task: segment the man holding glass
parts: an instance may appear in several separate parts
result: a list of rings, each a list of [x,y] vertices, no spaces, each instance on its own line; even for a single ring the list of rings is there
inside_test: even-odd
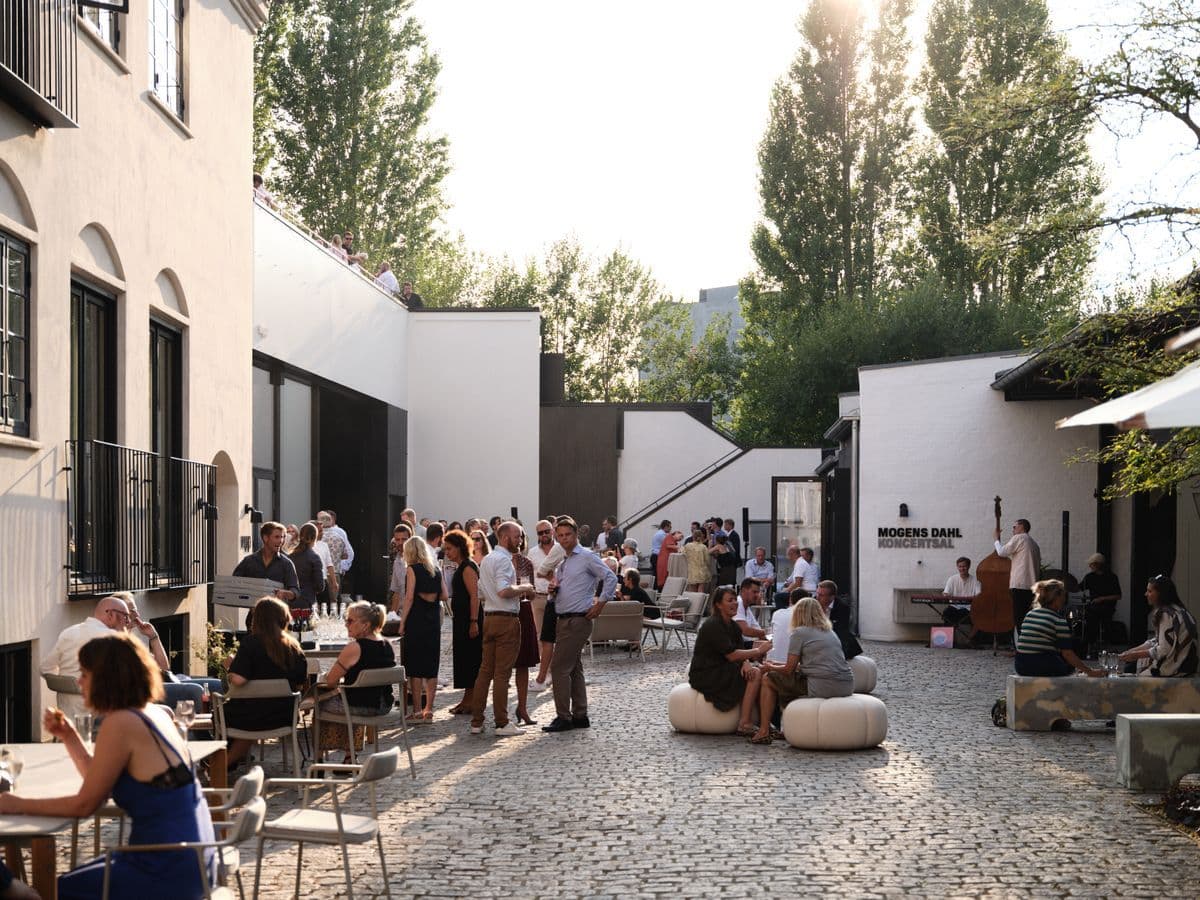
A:
[[[79,651],[83,645],[94,638],[116,631],[124,631],[129,627],[130,613],[127,605],[121,597],[109,596],[98,602],[91,616],[84,621],[68,627],[61,632],[54,646],[41,663],[40,671],[44,674],[56,674],[76,679],[80,676]],[[57,705],[68,717],[85,711],[82,696],[77,694],[57,694]]]

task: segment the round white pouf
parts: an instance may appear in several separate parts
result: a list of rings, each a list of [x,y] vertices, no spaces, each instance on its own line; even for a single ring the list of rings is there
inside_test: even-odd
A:
[[[857,693],[848,697],[834,698],[800,698],[789,703],[782,714],[782,730],[787,741],[791,746],[803,749],[836,750],[862,749],[877,746],[887,737],[887,712],[883,701],[868,694]]]
[[[673,687],[668,698],[668,713],[670,724],[676,731],[688,733],[715,734],[731,734],[737,730],[740,709],[736,707],[726,712],[719,711],[688,684],[684,683]]]
[[[872,658],[860,654],[847,661],[854,675],[854,692],[870,694],[877,684],[877,667],[875,662]]]

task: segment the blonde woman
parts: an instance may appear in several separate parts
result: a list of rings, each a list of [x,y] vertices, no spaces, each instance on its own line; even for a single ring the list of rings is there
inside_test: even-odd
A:
[[[393,687],[388,685],[352,689],[361,672],[370,669],[391,669],[395,666],[394,652],[391,643],[380,636],[385,619],[385,611],[382,605],[358,600],[347,607],[344,620],[349,639],[325,678],[324,687],[335,690],[343,679],[347,688],[346,695],[352,714],[365,716],[384,715],[390,711],[394,702]],[[345,711],[341,695],[326,698],[320,702],[322,714],[327,719],[322,721],[320,749],[346,749],[347,735],[341,719]],[[356,747],[361,746],[360,736],[355,734]]]
[[[769,728],[777,701],[784,707],[792,700],[806,696],[824,698],[851,696],[853,692],[853,673],[845,659],[840,642],[818,600],[809,596],[799,600],[792,609],[786,663],[763,662],[765,673],[759,695],[759,727],[750,740],[755,744],[770,744],[773,738]]]
[[[404,543],[403,557],[406,567],[405,593],[401,615],[400,634],[403,639],[402,659],[413,690],[414,711],[406,721],[418,724],[432,723],[440,655],[441,613],[442,603],[446,598],[445,583],[433,560],[428,544],[422,538],[414,536]],[[424,707],[419,711],[415,709],[424,689]]]
[[[471,532],[471,542],[472,546],[471,555],[471,559],[478,567],[490,551],[491,547],[486,535],[482,530],[476,529]]]
[[[697,528],[693,530],[692,540],[684,546],[683,552],[687,562],[687,592],[707,592],[712,579],[713,565],[712,557],[707,546],[706,538],[702,529]]]

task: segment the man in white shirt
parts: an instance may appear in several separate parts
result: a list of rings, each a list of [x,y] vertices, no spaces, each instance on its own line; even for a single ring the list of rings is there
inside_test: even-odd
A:
[[[820,580],[818,566],[813,562],[814,558],[814,551],[808,547],[802,547],[800,550],[801,557],[804,562],[806,567],[802,576],[799,586],[810,593],[815,595]]]
[[[482,734],[489,684],[493,690],[493,710],[497,736],[510,736],[522,733],[509,719],[507,704],[508,688],[521,643],[519,605],[522,597],[535,595],[535,584],[517,584],[512,555],[519,549],[521,529],[515,522],[502,522],[497,529],[497,545],[481,562],[479,576],[479,590],[484,609],[483,652],[479,673],[472,692],[473,706],[470,734]]]
[[[427,530],[425,526],[418,524],[414,509],[410,508],[405,508],[401,514],[401,519],[407,522],[415,535],[425,539],[427,534]]]
[[[400,287],[399,283],[388,262],[383,262],[380,267],[375,277],[376,284],[389,293],[394,294],[399,291]]]
[[[804,580],[809,568],[798,547],[791,545],[787,551],[787,557],[793,564],[792,574],[784,581],[783,590],[775,594],[775,604],[777,609],[786,607],[789,602],[791,590],[798,588],[808,590],[804,585]]]
[[[1010,590],[1013,606],[1014,632],[1014,644],[1022,621],[1031,608],[1033,598],[1032,587],[1039,579],[1041,562],[1040,547],[1029,535],[1031,528],[1029,520],[1021,518],[1012,525],[1012,536],[1006,544],[1000,544],[1001,531],[997,528],[994,533],[994,547],[999,556],[1011,559],[1010,578]]]
[[[556,617],[553,601],[549,599],[549,578],[565,556],[562,547],[554,541],[553,526],[548,519],[538,520],[535,526],[536,541],[527,551],[526,555],[533,564],[535,572],[534,579],[535,593],[531,605],[539,641],[539,670],[536,677],[529,685],[530,691],[541,692],[549,687],[549,675],[554,645],[553,636]]]
[[[745,564],[745,576],[756,580],[764,592],[768,592],[768,597],[775,587],[775,572],[773,563],[766,559],[766,547],[759,546],[754,549],[754,557]]]
[[[83,645],[94,638],[114,632],[124,631],[130,621],[130,614],[126,603],[118,597],[107,597],[98,602],[91,616],[80,623],[70,626],[62,631],[53,647],[41,663],[40,671],[44,674],[55,674],[78,679],[80,672],[78,654]],[[73,694],[57,694],[57,706],[70,716],[85,711],[82,696]]]
[[[352,565],[354,558],[354,551],[345,530],[337,525],[337,516],[333,510],[323,510],[318,513],[318,521],[322,530],[322,537],[327,543],[331,552],[331,559],[339,577],[339,584]]]
[[[766,639],[766,631],[759,626],[750,607],[760,604],[760,584],[752,578],[748,577],[741,582],[738,598],[737,610],[733,620],[742,633],[744,639],[747,643],[753,639]]]
[[[977,578],[970,573],[971,560],[966,557],[959,557],[956,562],[957,573],[949,577],[944,588],[943,593],[951,597],[972,598],[982,592],[981,585]]]

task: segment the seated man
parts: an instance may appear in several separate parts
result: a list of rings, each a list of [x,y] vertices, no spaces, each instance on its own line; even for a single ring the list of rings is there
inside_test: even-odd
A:
[[[845,659],[848,660],[862,653],[862,648],[851,630],[850,619],[850,610],[847,604],[837,598],[837,584],[830,580],[823,580],[817,584],[816,597],[833,627],[834,632],[841,643]]]
[[[759,627],[751,608],[760,603],[760,588],[758,582],[751,578],[745,578],[741,583],[738,596],[736,612],[732,621],[737,625],[743,636],[744,643],[747,648],[751,647],[753,640],[767,638],[765,630]]]
[[[957,572],[947,580],[943,593],[949,597],[966,599],[965,603],[953,603],[943,611],[943,620],[948,626],[957,627],[970,619],[970,601],[982,592],[981,584],[975,576],[970,573],[971,560],[964,556],[956,560]],[[968,643],[974,638],[977,629],[972,625],[967,636]]]
[[[795,589],[803,589],[803,584],[808,572],[809,567],[802,555],[799,547],[792,545],[787,548],[787,558],[793,565],[792,574],[784,581],[783,590],[775,594],[775,605],[777,609],[785,608],[789,603],[791,591]]]
[[[99,601],[90,617],[63,630],[60,634],[54,646],[41,663],[40,671],[44,674],[56,674],[76,679],[80,676],[79,651],[83,645],[94,638],[127,628],[130,617],[128,607],[120,597],[110,596]],[[57,706],[69,717],[86,711],[80,694],[57,694]]]
[[[759,546],[754,549],[754,557],[745,564],[745,576],[756,580],[760,584],[762,591],[772,597],[775,586],[775,571],[773,563],[767,560],[765,547]]]

